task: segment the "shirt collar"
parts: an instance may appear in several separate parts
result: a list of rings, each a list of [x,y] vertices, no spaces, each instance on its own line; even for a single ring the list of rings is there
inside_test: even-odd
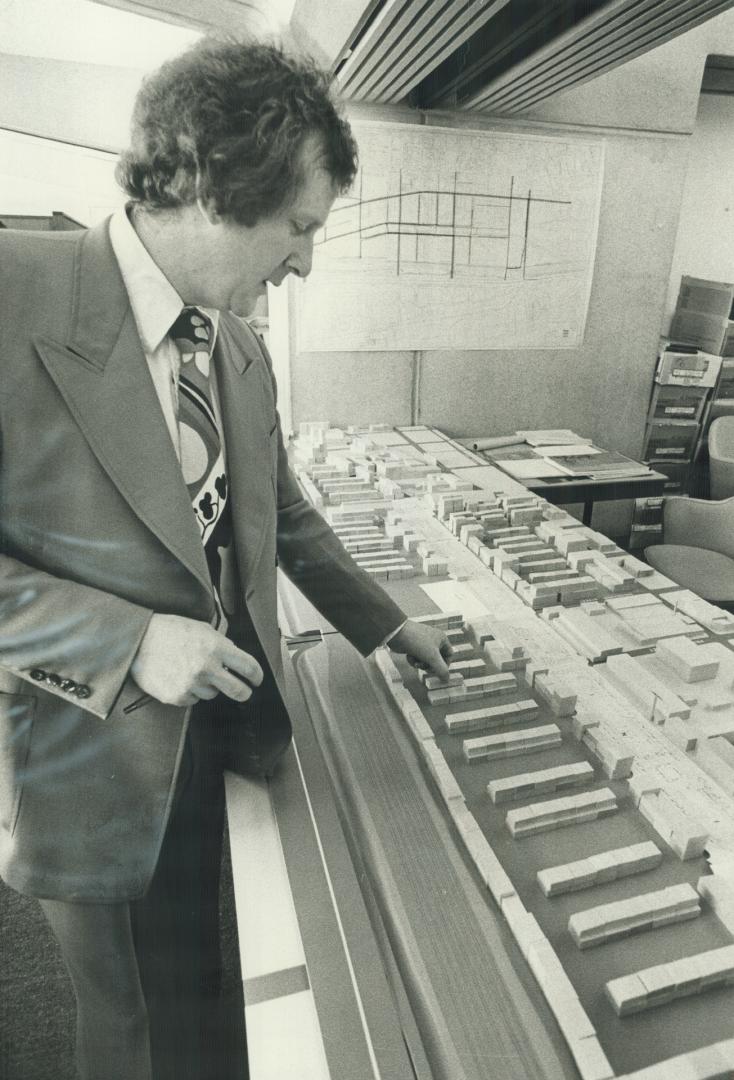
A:
[[[150,355],[159,347],[184,305],[180,296],[150,255],[138,236],[132,224],[126,207],[113,214],[110,223],[110,239],[128,295],[140,338],[145,352]],[[201,308],[212,321],[215,341],[218,327],[219,312],[213,309]]]

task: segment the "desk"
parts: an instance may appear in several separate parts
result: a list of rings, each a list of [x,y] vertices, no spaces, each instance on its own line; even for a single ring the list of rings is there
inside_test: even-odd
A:
[[[555,505],[564,505],[579,502],[584,503],[583,524],[589,526],[591,522],[594,502],[626,499],[649,498],[661,496],[668,478],[663,474],[654,472],[638,476],[617,478],[607,480],[572,477],[555,481],[537,479],[521,481],[529,490]],[[500,467],[502,463],[495,463]]]
[[[549,479],[529,478],[519,480],[527,489],[555,505],[566,505],[580,502],[584,504],[582,523],[587,526],[591,525],[594,502],[657,497],[662,495],[668,478],[663,474],[652,471],[638,476],[618,477],[607,479],[594,479],[583,476],[572,476]],[[497,458],[496,452],[483,451],[482,456],[504,472],[503,460]]]

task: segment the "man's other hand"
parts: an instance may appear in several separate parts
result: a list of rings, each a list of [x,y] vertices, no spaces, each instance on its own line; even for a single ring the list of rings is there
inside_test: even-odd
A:
[[[206,623],[174,615],[153,614],[131,667],[132,677],[142,690],[162,703],[180,706],[194,705],[198,700],[214,698],[219,691],[236,701],[245,702],[251,695],[253,686],[261,685],[263,674],[261,667],[252,656],[238,648],[223,635]]]
[[[430,672],[441,679],[448,679],[449,671],[447,662],[452,654],[452,647],[445,633],[438,629],[409,619],[388,643],[388,647],[395,652],[407,654],[408,662],[414,666]]]

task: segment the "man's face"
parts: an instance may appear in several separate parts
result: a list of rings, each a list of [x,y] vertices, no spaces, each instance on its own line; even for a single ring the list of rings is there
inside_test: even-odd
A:
[[[314,236],[325,222],[337,193],[333,180],[320,164],[320,147],[317,139],[313,137],[306,140],[301,156],[304,180],[293,202],[251,227],[220,219],[209,231],[203,260],[201,284],[204,292],[199,302],[204,305],[231,311],[240,316],[251,315],[259,296],[266,292],[266,282],[278,286],[291,271],[305,278],[311,269]]]

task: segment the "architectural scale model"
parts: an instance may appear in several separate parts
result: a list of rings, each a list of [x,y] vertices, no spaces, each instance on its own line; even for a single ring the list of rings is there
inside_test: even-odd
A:
[[[508,925],[551,1008],[583,1080],[710,1080],[734,1076],[734,617],[697,598],[437,432],[424,426],[345,431],[318,423],[301,425],[294,460],[305,492],[331,523],[359,564],[385,586],[412,616],[445,629],[455,647],[446,683],[420,672],[382,648],[373,661],[453,824],[457,843]]]

